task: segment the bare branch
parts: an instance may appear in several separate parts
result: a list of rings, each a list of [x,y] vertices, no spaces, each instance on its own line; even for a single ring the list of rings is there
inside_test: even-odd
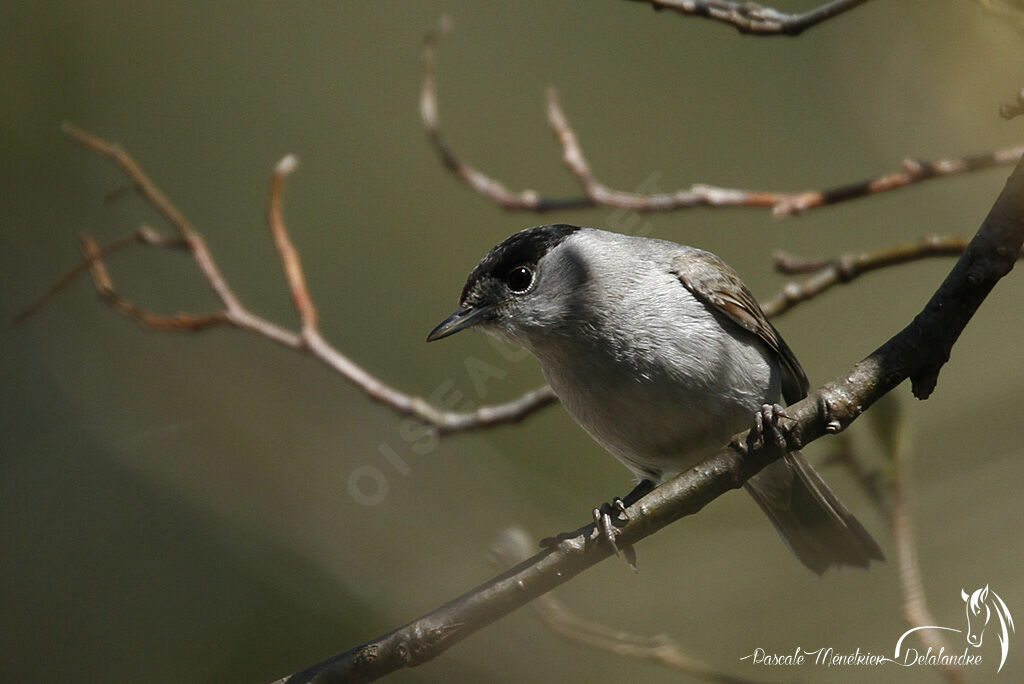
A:
[[[543,385],[511,401],[466,412],[446,411],[388,385],[348,358],[323,338],[318,330],[315,305],[308,291],[297,251],[289,238],[281,207],[285,179],[295,168],[295,159],[287,157],[277,165],[271,184],[268,220],[302,324],[301,333],[295,333],[256,315],[243,306],[222,275],[202,236],[156,187],[133,158],[117,146],[74,127],[66,127],[71,137],[96,153],[114,161],[141,196],[155,206],[182,237],[169,239],[147,226],[103,247],[96,247],[16,319],[22,320],[36,312],[89,265],[133,243],[188,250],[225,307],[221,312],[197,315],[179,314],[171,318],[150,312],[118,295],[108,274],[94,281],[100,294],[116,310],[147,326],[168,330],[200,330],[220,322],[254,333],[294,350],[311,354],[375,400],[399,414],[414,417],[444,434],[482,429],[519,421],[557,401],[552,389]],[[791,284],[763,305],[768,316],[776,316],[840,283],[872,270],[923,255],[949,254],[963,247],[953,239],[927,239],[917,248],[902,246],[881,252],[842,258],[799,284]]]
[[[744,0],[632,0],[651,4],[655,10],[671,10],[684,15],[701,17],[733,25],[740,33],[764,36],[782,35],[796,36],[808,29],[864,4],[868,0],[832,0],[815,9],[800,14],[788,14]]]
[[[123,298],[118,294],[102,260],[102,251],[88,233],[81,233],[80,239],[85,257],[83,261],[87,263],[98,295],[116,310],[126,316],[154,329],[169,330],[183,330],[198,331],[227,322],[227,318],[224,312],[215,312],[197,315],[180,313],[173,316],[165,316],[152,313]]]
[[[781,291],[761,304],[766,315],[770,318],[784,314],[797,305],[822,294],[836,285],[846,284],[867,273],[883,268],[928,258],[943,256],[955,256],[961,254],[968,244],[964,238],[927,236],[918,241],[905,243],[878,250],[849,254],[829,259],[802,259],[780,250],[774,256],[776,270],[788,274],[811,273],[810,277],[798,282],[792,282],[783,287]]]
[[[308,290],[298,253],[291,240],[284,221],[282,204],[285,179],[297,168],[297,159],[292,155],[287,155],[276,165],[269,194],[268,213],[268,224],[282,263],[293,300],[300,317],[304,336],[309,336],[318,330],[317,312]]]
[[[139,229],[101,248],[97,247],[93,252],[96,258],[105,257],[129,245],[137,243],[154,246],[183,248],[187,245],[183,240],[168,238],[161,235],[148,226],[144,226]],[[14,319],[15,325],[21,323],[41,310],[47,303],[93,263],[93,258],[86,256],[70,269],[53,285],[34,302],[19,313]]]
[[[825,435],[841,432],[871,405],[908,378],[917,397],[929,396],[957,338],[994,285],[1013,268],[1024,242],[1024,163],[1018,164],[984,222],[942,284],[910,324],[850,370],[786,409],[792,420],[785,427],[785,445],[781,448],[763,444],[751,449],[748,431],[735,435],[729,445],[694,468],[661,485],[628,509],[628,521],[616,534],[620,547],[630,546],[676,520],[695,513],[723,493],[739,486],[770,462]],[[408,624],[280,681],[329,683],[373,680],[398,669],[424,664],[479,629],[563,583],[613,553],[592,524],[579,529],[578,535],[538,554],[501,575]]]
[[[216,294],[229,312],[233,312],[241,308],[235,296],[231,291],[209,253],[204,240],[185,217],[152,182],[132,157],[115,145],[85,131],[69,123],[64,123],[63,130],[66,134],[84,147],[103,157],[107,158],[120,168],[137,192],[162,215],[186,243],[200,269]]]
[[[437,47],[440,41],[451,29],[451,22],[447,16],[443,16],[435,29],[425,36],[422,52],[422,72],[420,106],[421,119],[430,141],[446,167],[474,191],[507,209],[543,212],[553,210],[579,208],[594,205],[588,198],[543,198],[535,191],[528,189],[516,192],[510,190],[503,184],[458,159],[442,135],[437,103],[434,65],[436,61]]]
[[[629,193],[611,189],[599,182],[593,174],[578,142],[577,138],[560,105],[556,90],[549,87],[547,95],[547,113],[549,122],[563,148],[563,160],[579,181],[592,205],[623,208],[641,212],[654,211],[665,211],[702,206],[726,207],[731,206],[762,207],[773,207],[787,200],[788,196],[782,194],[724,188],[701,184],[669,193],[645,194]]]
[[[496,425],[517,422],[557,400],[549,387],[540,387],[506,403],[484,406],[472,411],[462,412],[442,410],[428,403],[425,399],[407,394],[385,383],[351,360],[323,338],[318,330],[316,310],[307,288],[299,256],[288,234],[282,211],[284,180],[295,169],[294,157],[285,157],[277,166],[272,180],[268,208],[268,221],[302,325],[300,334],[293,332],[254,314],[244,307],[221,273],[203,238],[185,217],[150,180],[132,157],[117,146],[71,125],[66,125],[65,130],[75,141],[117,165],[140,195],[158,210],[177,231],[181,238],[172,239],[160,235],[150,228],[144,228],[101,248],[90,236],[83,236],[84,258],[17,319],[22,320],[38,310],[58,291],[86,268],[90,268],[97,293],[118,312],[149,327],[165,330],[203,330],[213,325],[226,324],[259,335],[291,349],[310,354],[357,387],[371,399],[385,405],[399,415],[414,417],[442,434],[488,428]],[[197,315],[179,314],[169,317],[150,312],[119,295],[101,258],[132,244],[144,244],[158,247],[185,248],[191,253],[201,272],[224,306],[222,311]]]
[[[720,187],[701,183],[670,192],[649,194],[633,193],[612,189],[598,181],[587,161],[577,137],[560,104],[555,89],[548,89],[546,110],[549,122],[563,150],[563,160],[584,189],[585,195],[574,197],[547,197],[534,190],[511,191],[504,183],[461,161],[442,135],[437,103],[435,66],[438,41],[450,30],[450,23],[443,18],[437,29],[429,33],[424,41],[421,98],[421,118],[429,139],[446,167],[471,190],[508,210],[539,212],[602,206],[628,209],[640,212],[671,211],[699,207],[756,207],[770,209],[776,216],[787,216],[838,203],[910,186],[928,180],[1013,164],[1024,155],[1024,145],[962,157],[952,157],[933,161],[905,160],[900,171],[822,190],[811,190],[792,193]]]
[[[567,640],[618,655],[654,661],[666,667],[683,672],[700,679],[727,684],[753,684],[751,680],[727,674],[687,654],[677,642],[665,635],[646,636],[634,634],[581,618],[570,610],[566,604],[549,592],[538,597],[530,604],[541,621],[555,634]],[[530,556],[534,549],[525,531],[514,527],[504,530],[492,548],[492,552],[503,566],[512,567]]]

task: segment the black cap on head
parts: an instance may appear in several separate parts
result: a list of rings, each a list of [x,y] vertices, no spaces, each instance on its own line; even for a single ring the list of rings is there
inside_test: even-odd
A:
[[[533,227],[517,232],[490,250],[470,274],[460,297],[460,304],[465,305],[473,303],[466,300],[474,293],[474,286],[490,276],[501,281],[511,269],[521,264],[535,264],[549,251],[581,227],[565,224],[553,224]]]
[[[489,251],[470,274],[462,292],[458,309],[431,331],[427,338],[428,342],[444,338],[466,328],[492,319],[497,306],[510,295],[506,282],[510,272],[518,266],[533,267],[548,252],[580,228],[566,223],[533,227],[514,234]]]

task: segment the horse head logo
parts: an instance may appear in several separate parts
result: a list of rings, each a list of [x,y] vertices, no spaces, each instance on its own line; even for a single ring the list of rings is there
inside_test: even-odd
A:
[[[970,593],[961,588],[961,596],[965,604],[967,627],[965,631],[968,644],[973,647],[981,647],[985,630],[994,615],[998,619],[999,629],[997,636],[1001,650],[1001,657],[998,672],[1006,661],[1009,645],[1009,635],[1015,630],[1012,617],[1005,603],[994,591],[990,591],[989,586],[985,586]]]

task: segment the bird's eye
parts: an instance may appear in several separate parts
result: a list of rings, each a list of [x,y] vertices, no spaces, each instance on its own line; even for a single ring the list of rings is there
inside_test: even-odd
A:
[[[523,265],[519,265],[512,269],[507,275],[505,280],[506,284],[511,291],[515,293],[524,293],[529,289],[533,281],[534,275],[531,269]]]

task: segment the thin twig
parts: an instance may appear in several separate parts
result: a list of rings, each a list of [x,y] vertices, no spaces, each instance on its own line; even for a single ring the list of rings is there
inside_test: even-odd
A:
[[[227,284],[209,253],[204,240],[187,219],[148,177],[134,159],[117,145],[104,140],[69,123],[64,123],[62,129],[67,135],[87,149],[110,160],[121,169],[136,191],[164,217],[186,243],[196,262],[208,282],[225,307],[229,314],[241,309],[239,302]]]
[[[486,406],[467,412],[448,411],[437,408],[422,398],[407,394],[385,383],[354,362],[325,340],[318,331],[316,310],[307,288],[299,256],[288,235],[281,208],[285,178],[295,169],[294,157],[286,157],[277,165],[271,184],[268,221],[302,325],[301,332],[296,333],[254,314],[244,307],[221,273],[204,239],[185,217],[152,182],[129,154],[117,146],[71,125],[66,125],[65,130],[71,138],[93,152],[115,163],[125,175],[134,189],[173,226],[181,238],[172,239],[161,236],[151,229],[145,228],[100,248],[90,236],[83,237],[84,258],[17,318],[21,320],[38,311],[52,296],[86,268],[91,268],[95,287],[100,296],[118,312],[147,326],[165,330],[202,330],[213,325],[226,324],[259,335],[291,349],[310,354],[356,386],[369,397],[403,416],[412,416],[443,434],[482,429],[501,424],[514,423],[557,400],[549,387],[540,387],[506,403]],[[102,260],[103,256],[137,243],[160,247],[185,248],[191,253],[204,277],[218,296],[224,307],[222,311],[198,315],[181,314],[169,317],[150,312],[119,295]]]
[[[436,89],[435,65],[439,40],[450,31],[450,22],[443,17],[437,28],[426,35],[422,56],[421,118],[429,139],[445,166],[471,190],[506,209],[541,213],[555,210],[587,208],[600,206],[629,209],[640,212],[671,211],[699,207],[744,207],[767,208],[776,216],[787,216],[838,203],[910,186],[928,180],[1013,164],[1024,155],[1024,145],[962,157],[954,157],[930,161],[906,159],[899,171],[825,189],[791,193],[721,187],[699,183],[685,189],[648,194],[626,192],[610,188],[599,181],[591,169],[576,135],[553,88],[548,90],[546,109],[548,120],[563,150],[563,160],[584,190],[584,195],[573,197],[548,197],[535,190],[512,191],[503,183],[459,159],[441,132]]]
[[[867,273],[883,268],[928,258],[944,256],[956,256],[962,253],[968,243],[964,238],[927,236],[915,242],[904,243],[882,249],[849,254],[829,259],[802,259],[780,250],[773,255],[777,271],[788,274],[812,274],[803,280],[788,283],[775,295],[760,304],[769,318],[784,314],[797,305],[822,294],[836,285],[846,284]]]
[[[745,0],[632,0],[651,4],[655,10],[671,10],[684,15],[702,17],[731,25],[741,33],[763,36],[781,35],[797,36],[807,29],[822,23],[867,2],[867,0],[832,0],[817,8],[798,14],[789,14]]]
[[[901,331],[851,369],[786,409],[792,420],[784,425],[785,445],[763,444],[751,449],[748,431],[734,436],[729,445],[694,468],[666,482],[626,510],[629,521],[615,532],[620,547],[632,545],[682,517],[696,513],[724,492],[740,487],[770,462],[821,437],[843,431],[869,407],[908,378],[917,398],[929,397],[954,344],[989,292],[1014,266],[1024,241],[1024,163],[1019,163],[968,247],[920,313]],[[414,621],[281,680],[292,684],[315,681],[319,684],[374,680],[398,669],[422,665],[470,635],[612,555],[611,545],[601,538],[593,524],[579,529],[577,534]]]
[[[118,295],[107,270],[101,258],[101,250],[90,234],[82,233],[79,239],[98,295],[120,313],[151,328],[163,330],[182,330],[197,331],[228,322],[224,312],[213,312],[199,315],[180,313],[173,316],[165,316],[149,312],[130,301]]]
[[[701,184],[669,193],[644,194],[624,192],[609,188],[598,181],[591,170],[579,144],[575,133],[561,107],[556,90],[550,87],[547,92],[547,110],[548,121],[563,149],[563,160],[580,183],[592,205],[623,208],[640,212],[655,211],[665,211],[702,206],[717,207],[737,206],[756,207],[774,207],[785,201],[789,196],[775,193],[724,188]]]
[[[268,224],[282,263],[296,309],[299,314],[304,336],[308,336],[318,331],[318,316],[307,286],[299,255],[291,240],[283,218],[283,192],[286,179],[297,168],[297,159],[292,155],[287,155],[276,165],[269,194],[268,213]]]
[[[31,304],[14,317],[14,323],[19,324],[37,313],[55,296],[90,266],[94,259],[108,256],[120,250],[129,245],[138,243],[152,246],[185,248],[186,244],[183,240],[165,237],[148,226],[144,226],[139,229],[128,234],[121,238],[93,251],[95,257],[85,256],[69,270],[53,285]]]
[[[527,189],[519,192],[511,191],[503,184],[461,161],[454,153],[441,133],[435,82],[435,65],[438,43],[451,29],[451,20],[445,14],[439,21],[436,28],[425,36],[422,52],[422,71],[420,105],[421,119],[429,139],[445,166],[472,190],[507,209],[543,212],[553,210],[580,208],[594,205],[589,198],[543,198],[535,191]]]
[[[537,597],[531,604],[541,622],[555,634],[569,641],[623,656],[654,661],[664,666],[704,680],[726,684],[750,684],[754,681],[723,672],[687,654],[678,642],[665,635],[648,636],[635,634],[585,619],[577,615],[563,602],[551,593]],[[529,557],[535,551],[525,531],[517,527],[512,527],[503,531],[493,546],[492,551],[498,562],[506,568],[511,568]]]

